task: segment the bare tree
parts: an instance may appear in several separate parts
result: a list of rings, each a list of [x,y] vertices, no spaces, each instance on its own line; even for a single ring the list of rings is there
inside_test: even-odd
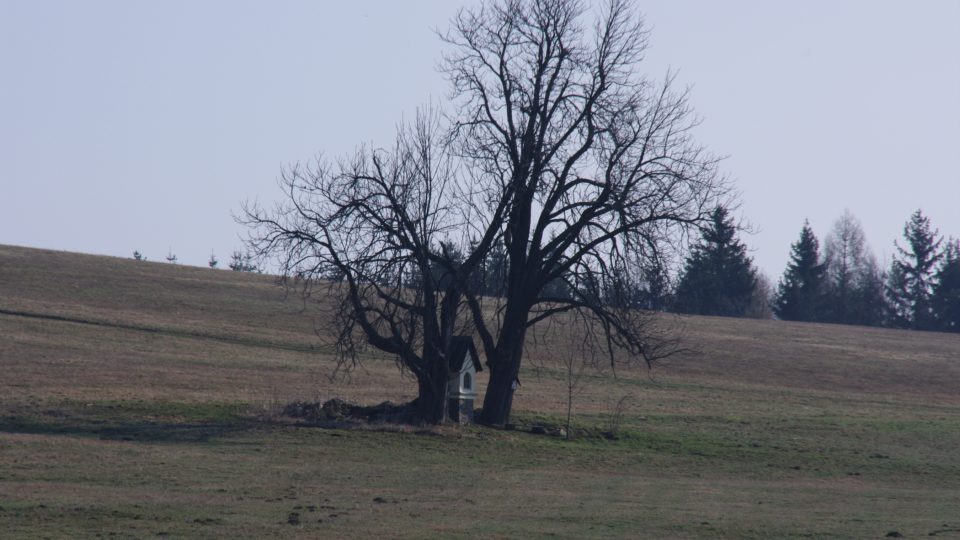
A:
[[[362,149],[351,159],[292,168],[282,177],[288,201],[272,213],[248,206],[245,221],[254,227],[252,244],[259,254],[279,254],[282,274],[303,284],[334,273],[338,278],[340,344],[346,358],[366,344],[396,356],[400,365],[418,379],[417,418],[440,422],[445,416],[442,394],[447,374],[445,358],[453,335],[460,332],[477,335],[491,375],[480,420],[493,425],[508,422],[528,329],[561,313],[576,317],[589,331],[586,339],[612,363],[640,359],[649,363],[677,351],[677,341],[648,314],[609,303],[605,292],[631,260],[651,258],[678,246],[688,231],[709,221],[711,211],[730,196],[727,183],[717,174],[718,159],[695,142],[691,134],[698,121],[688,103],[688,91],[674,89],[672,74],[657,84],[638,72],[649,34],[627,0],[612,0],[596,13],[577,0],[494,0],[460,11],[442,38],[450,46],[442,64],[453,90],[449,115],[425,114],[412,127],[403,127],[391,151]],[[483,294],[470,285],[500,245],[505,251],[506,273],[502,291]],[[460,257],[453,257],[448,246],[457,246]]]
[[[748,318],[765,319],[772,319],[774,315],[772,306],[774,295],[774,289],[769,278],[762,272],[757,272],[756,277],[756,283],[747,309],[743,316]]]
[[[727,188],[716,172],[717,159],[692,140],[691,131],[698,122],[688,104],[686,91],[673,91],[671,74],[658,84],[638,74],[649,34],[627,0],[611,0],[601,9],[592,26],[585,25],[585,3],[576,0],[504,1],[461,11],[444,39],[453,47],[443,64],[455,91],[457,112],[453,142],[456,153],[479,180],[468,201],[475,218],[468,221],[485,243],[502,234],[509,258],[505,302],[494,307],[498,316],[489,325],[479,299],[466,292],[491,373],[483,408],[483,420],[496,425],[508,420],[527,329],[556,314],[572,311],[603,330],[595,343],[613,359],[616,349],[652,361],[668,351],[644,316],[605,304],[602,288],[632,255],[651,256],[690,226],[705,222]],[[562,278],[574,294],[564,299],[542,294],[546,284]]]
[[[440,422],[447,417],[445,393],[450,369],[446,359],[455,335],[469,331],[458,327],[464,312],[461,290],[467,274],[455,262],[444,236],[465,227],[457,200],[457,173],[441,139],[441,117],[432,109],[419,114],[413,126],[400,126],[393,150],[361,148],[354,157],[331,164],[321,160],[309,166],[295,165],[283,173],[281,182],[288,199],[271,213],[254,205],[245,208],[245,222],[255,227],[250,243],[259,255],[276,255],[281,273],[289,283],[302,285],[307,295],[318,285],[338,301],[332,314],[337,330],[336,344],[342,366],[352,366],[367,346],[394,355],[399,366],[417,377],[419,392],[411,416],[417,421]],[[476,267],[477,254],[469,263]]]
[[[856,291],[861,287],[861,282],[869,277],[864,275],[874,271],[876,265],[872,254],[867,247],[865,235],[859,220],[846,208],[843,214],[835,223],[825,242],[825,257],[827,261],[827,278],[830,290],[831,319],[837,322],[846,323],[854,322]]]
[[[565,388],[565,425],[564,438],[569,440],[574,436],[572,424],[574,404],[586,388],[588,380],[585,375],[588,371],[592,372],[602,370],[600,355],[589,332],[575,316],[557,316],[549,324],[545,325],[544,332],[533,341],[533,346],[538,347],[541,342],[549,342],[550,361],[560,370]]]

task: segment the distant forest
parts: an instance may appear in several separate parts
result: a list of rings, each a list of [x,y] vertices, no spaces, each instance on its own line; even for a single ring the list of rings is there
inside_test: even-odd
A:
[[[889,267],[881,268],[867,245],[864,233],[858,220],[848,211],[837,220],[826,238],[822,253],[817,239],[807,222],[802,228],[798,240],[791,245],[790,260],[772,296],[772,310],[779,319],[956,332],[960,331],[960,242],[954,238],[944,239],[920,209],[912,214],[904,225],[902,242],[895,240],[896,252]]]
[[[881,268],[869,247],[859,220],[848,211],[838,218],[827,235],[823,247],[807,221],[803,224],[797,240],[790,247],[790,261],[775,287],[754,267],[744,245],[737,237],[737,227],[723,208],[717,208],[710,225],[701,232],[701,237],[686,259],[675,283],[671,282],[655,264],[641,272],[641,279],[629,285],[629,299],[636,307],[693,314],[765,318],[775,317],[784,320],[876,326],[935,331],[960,332],[960,241],[953,238],[944,239],[920,209],[913,213],[904,225],[902,241],[895,241],[896,253],[888,268]]]

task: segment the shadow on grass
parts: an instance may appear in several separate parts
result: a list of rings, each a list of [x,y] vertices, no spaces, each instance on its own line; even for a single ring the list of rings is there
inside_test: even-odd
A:
[[[132,421],[114,422],[80,419],[74,422],[52,422],[44,418],[8,416],[0,419],[0,433],[21,434],[60,435],[86,437],[97,437],[102,440],[184,443],[206,442],[218,438],[254,429],[263,424],[253,419],[238,419],[233,421],[189,423],[145,421]]]

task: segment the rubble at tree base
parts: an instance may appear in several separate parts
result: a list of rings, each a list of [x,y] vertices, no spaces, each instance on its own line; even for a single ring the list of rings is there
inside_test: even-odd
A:
[[[280,415],[313,425],[339,428],[372,424],[416,424],[415,417],[416,400],[401,404],[385,401],[377,405],[368,406],[352,403],[335,397],[323,403],[317,402],[294,401],[284,406]],[[566,438],[567,430],[564,426],[539,423],[522,426],[510,423],[502,427],[509,432],[514,430],[532,434]],[[619,434],[606,430],[581,428],[576,430],[578,438],[600,438],[610,440],[620,440]]]
[[[336,398],[323,403],[296,401],[285,406],[282,411],[283,416],[320,424],[329,423],[412,423],[416,401],[403,404],[395,404],[387,400],[375,406],[365,406],[352,403]]]

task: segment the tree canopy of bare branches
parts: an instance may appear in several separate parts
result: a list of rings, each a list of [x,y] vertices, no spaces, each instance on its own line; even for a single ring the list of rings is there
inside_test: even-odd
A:
[[[661,332],[654,317],[611,300],[609,291],[643,263],[666,257],[689,231],[709,221],[711,211],[731,198],[729,184],[717,173],[718,158],[696,142],[692,133],[698,122],[684,89],[677,89],[672,74],[657,79],[645,77],[641,69],[649,33],[628,0],[611,0],[595,11],[579,0],[492,0],[460,11],[442,36],[447,51],[440,64],[452,87],[451,102],[421,114],[412,126],[401,127],[395,144],[390,150],[362,148],[350,158],[289,168],[281,180],[287,198],[275,209],[247,206],[244,221],[251,226],[251,243],[261,255],[276,256],[284,276],[306,285],[329,277],[340,306],[337,319],[341,350],[348,355],[366,345],[391,354],[418,379],[417,419],[435,422],[445,419],[446,356],[453,336],[463,333],[477,337],[490,375],[480,420],[500,425],[508,420],[528,329],[560,315],[581,322],[584,333],[611,362],[621,359],[651,362],[678,350],[672,334]],[[472,286],[496,250],[504,252],[506,273],[498,291]]]

